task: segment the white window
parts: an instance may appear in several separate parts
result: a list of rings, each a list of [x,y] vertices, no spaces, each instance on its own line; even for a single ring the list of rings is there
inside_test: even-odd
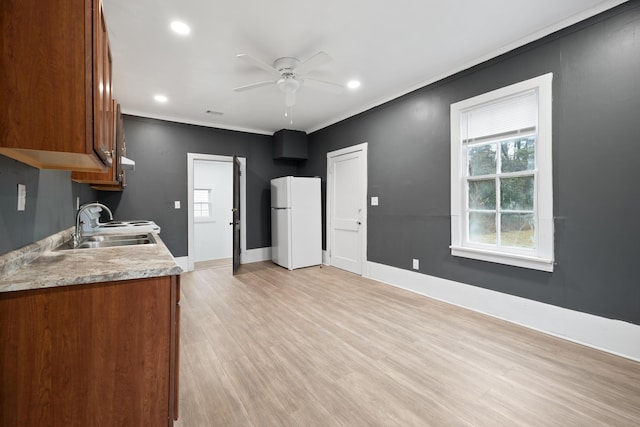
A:
[[[552,73],[474,97],[451,105],[451,255],[553,272],[554,255],[553,226],[551,110],[552,104]]]
[[[194,189],[193,199],[194,201],[194,218],[197,220],[205,220],[212,219],[212,210],[211,193],[211,189]]]

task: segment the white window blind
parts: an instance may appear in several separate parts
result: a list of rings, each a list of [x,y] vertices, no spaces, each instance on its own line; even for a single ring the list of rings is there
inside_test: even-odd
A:
[[[211,216],[211,189],[194,189],[193,195],[194,205],[194,217],[206,218]]]
[[[461,113],[460,119],[461,135],[464,143],[468,143],[490,139],[499,136],[516,135],[520,133],[530,132],[537,127],[538,115],[538,98],[536,90],[532,90],[504,99],[497,100],[486,105],[476,106],[472,109]]]
[[[194,202],[197,203],[208,203],[209,201],[209,190],[194,190]]]

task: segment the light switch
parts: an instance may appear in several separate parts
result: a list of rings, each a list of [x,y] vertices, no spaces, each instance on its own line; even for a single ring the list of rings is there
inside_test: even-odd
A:
[[[376,195],[375,197],[371,197],[371,206],[378,206],[378,198]]]
[[[23,184],[18,184],[18,195],[17,210],[20,211],[24,211],[26,206],[26,186]]]
[[[174,208],[176,209],[180,209],[181,206],[180,201],[174,201]]]

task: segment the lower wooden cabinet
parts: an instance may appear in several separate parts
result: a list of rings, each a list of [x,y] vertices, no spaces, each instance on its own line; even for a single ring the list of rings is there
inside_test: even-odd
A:
[[[179,331],[179,276],[160,277],[4,293],[0,293],[0,425],[4,427],[57,426],[73,427],[100,426],[172,426],[177,417],[178,399]]]

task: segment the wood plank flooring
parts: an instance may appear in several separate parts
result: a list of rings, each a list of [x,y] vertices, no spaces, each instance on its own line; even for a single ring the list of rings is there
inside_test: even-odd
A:
[[[176,427],[243,426],[640,426],[640,363],[604,353],[454,306],[437,301],[329,267],[313,267],[290,272],[270,262],[242,265],[239,275],[233,277],[228,266],[200,270],[182,275],[180,413]]]

